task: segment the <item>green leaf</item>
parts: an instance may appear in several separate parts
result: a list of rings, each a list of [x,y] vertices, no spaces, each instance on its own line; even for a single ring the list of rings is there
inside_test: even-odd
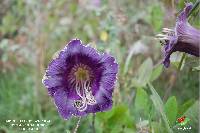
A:
[[[193,99],[191,99],[187,101],[182,105],[180,107],[178,113],[178,117],[181,117],[184,113],[185,111],[186,113],[187,108],[188,110],[190,106],[191,107],[195,102],[195,100]]]
[[[114,112],[113,108],[112,110],[102,113],[100,112],[96,114],[96,118],[100,121],[105,122],[113,116]]]
[[[192,125],[194,126],[192,127],[198,127],[199,117],[199,101],[197,101],[183,114],[191,120],[190,123]]]
[[[103,113],[97,113],[97,117],[98,123],[100,123],[104,125],[104,131],[109,132],[115,132],[116,130],[119,131],[119,129],[127,128],[132,130],[135,131],[135,124],[133,120],[133,117],[129,117],[131,116],[127,106],[123,105],[118,105],[120,106],[112,107],[114,108],[110,111]]]
[[[178,109],[177,104],[176,97],[173,96],[169,98],[166,103],[164,107],[165,112],[171,126],[175,123],[177,115]]]
[[[160,111],[160,113],[162,117],[168,132],[171,133],[173,133],[172,129],[170,128],[169,121],[167,118],[167,117],[164,111],[164,105],[160,97],[154,88],[149,82],[148,85],[152,93],[151,98],[154,105],[154,106],[159,113]]]
[[[152,74],[153,67],[153,63],[151,59],[152,58],[149,58],[145,60],[140,67],[137,74],[136,78],[133,79],[132,82],[136,87],[142,87],[146,86],[147,82],[151,81],[150,80],[150,78]]]
[[[133,54],[133,49],[131,49],[129,53],[127,58],[126,59],[123,71],[123,74],[126,74],[128,71],[128,67],[129,69],[130,64]]]
[[[139,82],[144,84],[145,86],[149,80],[152,73],[153,67],[153,63],[151,59],[152,58],[149,58],[143,62],[139,69]]]
[[[132,124],[133,125],[134,124],[130,116],[130,113],[127,106],[121,105],[122,106],[118,106],[113,109],[114,112],[112,116],[108,121],[109,124],[110,122],[110,127],[116,126],[117,124],[117,126],[122,125],[124,125],[130,128],[132,127],[133,128]]]
[[[137,115],[139,112],[140,116],[140,117],[148,116],[149,108],[149,98],[145,90],[141,88],[138,88],[137,91],[135,102],[135,108]],[[141,116],[142,114],[145,116]]]
[[[154,68],[152,73],[150,79],[151,82],[155,80],[159,77],[163,70],[163,66],[162,65],[158,65],[158,66]]]

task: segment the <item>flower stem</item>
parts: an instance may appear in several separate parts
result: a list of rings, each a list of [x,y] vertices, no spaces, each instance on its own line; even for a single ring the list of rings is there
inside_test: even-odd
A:
[[[184,52],[181,58],[181,60],[179,64],[178,69],[180,72],[182,65],[182,64],[186,56],[186,52],[185,54]]]
[[[73,132],[73,133],[77,133],[77,131],[80,125],[81,117],[79,117],[78,122],[77,121],[76,127]]]
[[[96,114],[94,113],[92,117],[92,127],[93,133],[96,133],[95,126],[95,120]]]

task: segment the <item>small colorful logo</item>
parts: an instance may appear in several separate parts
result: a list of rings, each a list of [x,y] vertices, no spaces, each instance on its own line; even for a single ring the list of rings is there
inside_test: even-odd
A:
[[[188,125],[187,127],[187,125],[190,120],[190,119],[185,116],[181,116],[183,117],[177,118],[175,128],[176,126],[178,130],[191,130],[192,128],[192,127]]]
[[[185,116],[181,116],[183,117],[177,118],[177,122],[176,120],[177,125],[182,126],[184,126],[191,120]]]

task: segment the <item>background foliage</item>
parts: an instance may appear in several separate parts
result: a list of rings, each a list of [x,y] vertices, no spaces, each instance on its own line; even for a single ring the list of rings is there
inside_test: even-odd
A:
[[[114,105],[111,111],[105,112],[97,113],[95,119],[95,131],[98,133],[150,133],[181,132],[183,131],[177,130],[176,119],[184,115],[190,119],[187,126],[191,126],[193,129],[184,132],[198,133],[198,103],[199,93],[198,89],[199,85],[198,77],[199,67],[197,58],[187,55],[182,67],[178,70],[181,54],[177,52],[172,55],[172,64],[169,69],[165,69],[160,63],[162,59],[161,46],[154,36],[160,32],[163,27],[173,28],[177,14],[184,6],[184,0],[139,0],[92,0],[11,0],[4,0],[0,2],[0,133],[17,133],[21,131],[9,125],[4,122],[9,119],[30,119],[34,120],[39,119],[50,119],[51,123],[40,129],[41,133],[67,132],[72,131],[76,124],[77,120],[76,118],[66,121],[60,118],[54,105],[46,90],[41,82],[44,72],[54,53],[63,48],[68,41],[74,38],[78,38],[103,52],[107,52],[116,57],[120,67],[120,71],[118,75],[118,81],[113,95]],[[93,132],[92,120],[93,120],[92,114],[82,118],[80,127],[77,132],[84,133],[89,133]],[[199,21],[198,8],[192,15],[189,22],[196,27],[200,27]]]

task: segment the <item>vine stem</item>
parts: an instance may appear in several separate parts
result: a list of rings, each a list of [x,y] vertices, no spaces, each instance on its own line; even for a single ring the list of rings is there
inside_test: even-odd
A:
[[[77,133],[77,131],[80,125],[81,117],[80,118],[79,116],[78,121],[74,130],[73,133]]]

